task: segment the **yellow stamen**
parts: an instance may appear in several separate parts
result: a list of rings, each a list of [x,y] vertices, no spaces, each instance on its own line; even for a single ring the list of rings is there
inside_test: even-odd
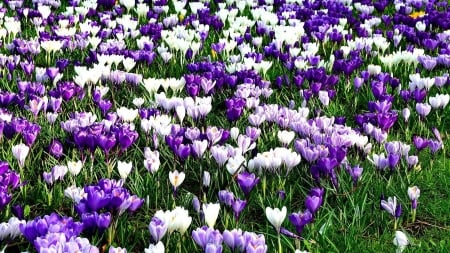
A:
[[[425,16],[426,13],[423,11],[416,11],[412,13],[408,16],[410,17],[414,19],[415,19]]]

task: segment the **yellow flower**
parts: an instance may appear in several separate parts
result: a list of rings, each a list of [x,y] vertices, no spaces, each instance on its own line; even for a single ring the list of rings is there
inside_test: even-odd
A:
[[[211,55],[213,59],[216,59],[217,57],[217,52],[213,49],[211,49]]]
[[[408,16],[410,17],[414,19],[415,19],[425,16],[426,13],[423,11],[416,11],[412,13]]]

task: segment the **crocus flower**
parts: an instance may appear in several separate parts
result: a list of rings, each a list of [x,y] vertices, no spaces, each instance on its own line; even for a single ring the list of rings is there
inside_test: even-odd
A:
[[[443,142],[441,136],[441,135],[439,131],[435,126],[434,128],[433,126],[432,131],[435,137],[439,142]]]
[[[278,131],[277,135],[278,139],[282,144],[286,146],[290,144],[295,137],[295,132],[291,131],[288,131],[284,130],[282,131]]]
[[[401,216],[402,211],[401,204],[396,202],[398,201],[397,200],[395,196],[393,198],[391,197],[388,198],[388,201],[382,199],[380,204],[382,205],[380,206],[394,217],[394,229],[398,228],[397,227],[398,218]]]
[[[173,231],[177,231],[181,234],[184,234],[189,227],[192,221],[192,217],[190,217],[188,211],[182,207],[177,207],[174,208],[176,209],[165,211],[165,212],[161,210],[157,211],[154,216],[159,218],[168,222],[168,230],[169,234],[173,232]]]
[[[48,148],[49,154],[50,154],[54,157],[58,159],[59,158],[63,155],[63,147],[61,142],[56,139],[54,139],[51,143]]]
[[[30,149],[31,148],[26,145],[22,143],[12,147],[12,151],[13,155],[18,161],[20,167],[23,168],[25,163],[25,160],[29,152]]]
[[[227,171],[232,175],[233,175],[239,171],[242,167],[242,165],[246,166],[245,165],[246,160],[244,156],[240,155],[236,155],[236,156],[229,158],[227,163],[226,166]]]
[[[231,206],[235,198],[233,192],[231,192],[226,190],[222,190],[218,192],[219,201],[222,203],[226,204],[227,206]]]
[[[83,163],[80,161],[70,161],[67,163],[67,167],[69,171],[72,176],[77,176],[80,172],[83,166]]]
[[[163,243],[160,241],[156,244],[150,244],[148,248],[144,249],[144,253],[163,253],[165,252],[165,248]]]
[[[416,109],[417,113],[422,117],[420,118],[425,118],[431,111],[431,105],[430,105],[426,103],[417,103],[416,105]]]
[[[180,172],[180,173],[176,170],[173,172],[169,172],[169,178],[170,182],[174,188],[176,193],[176,189],[181,185],[185,178],[185,174],[184,172]]]
[[[245,252],[248,253],[266,253],[268,248],[265,242],[265,239],[263,235],[258,235],[254,233],[248,232],[244,232],[244,237],[247,243],[245,248]]]
[[[205,226],[204,226],[200,228],[195,229],[197,230],[192,231],[192,237],[196,243],[198,245],[202,248],[204,252],[216,252],[216,250],[211,251],[207,251],[207,246],[211,247],[212,245],[221,246],[223,240],[223,236],[221,234],[219,230],[215,230],[212,228]]]
[[[320,207],[322,204],[323,200],[321,196],[309,195],[308,195],[305,200],[305,205],[308,210],[313,214],[317,212],[317,211]]]
[[[363,168],[358,165],[354,167],[347,166],[347,172],[349,173],[352,178],[354,186],[356,186],[358,181],[360,178],[363,172]]]
[[[126,248],[117,247],[117,248],[113,246],[110,247],[108,252],[111,253],[127,253],[127,252]]]
[[[254,186],[259,183],[260,179],[253,173],[245,172],[241,172],[243,173],[238,174],[236,178],[237,181],[240,188],[244,193],[246,197],[247,199],[249,195]]]
[[[236,221],[238,221],[240,214],[246,206],[247,205],[247,201],[245,200],[235,199],[232,203],[231,207],[232,207],[234,215]]]
[[[301,235],[303,231],[304,226],[312,222],[313,220],[313,214],[308,210],[303,211],[305,212],[294,213],[290,214],[289,217],[290,222],[293,224],[296,229],[298,235]]]
[[[287,210],[285,206],[283,206],[283,207],[280,211],[279,207],[274,209],[270,207],[266,207],[266,216],[270,223],[273,225],[277,232],[278,234],[280,231],[281,225],[283,222],[286,216],[287,212]]]
[[[413,187],[409,187],[407,192],[410,200],[411,200],[412,216],[413,223],[415,221],[416,211],[418,202],[417,201],[420,196],[420,189],[416,186],[411,186]]]
[[[395,196],[393,198],[391,197],[388,198],[388,201],[384,200],[385,199],[381,200],[381,207],[393,216],[395,216],[395,211],[397,207],[397,200]]]
[[[218,217],[218,216],[220,209],[220,204],[218,203],[212,204],[214,203],[210,203],[208,204],[204,204],[203,203],[202,208],[204,215],[206,224],[211,228],[214,228],[214,226]]]
[[[126,162],[118,161],[117,166],[118,171],[120,176],[122,179],[126,179],[128,176],[132,169],[132,162]]]
[[[232,252],[238,251],[239,252],[243,252],[243,251],[245,247],[245,239],[243,235],[243,233],[241,229],[234,229],[230,231],[226,229],[223,233],[223,240],[225,244],[229,247]]]
[[[406,247],[409,243],[409,241],[406,235],[401,231],[396,231],[395,233],[395,237],[393,241],[393,244],[398,247],[397,248],[396,253],[401,253]]]
[[[203,185],[204,187],[208,187],[210,186],[211,178],[210,173],[207,171],[203,171]]]
[[[419,151],[420,151],[424,149],[429,146],[428,145],[429,141],[425,138],[423,138],[419,136],[413,136],[413,142],[418,152]]]
[[[151,235],[154,242],[158,242],[163,238],[167,231],[168,227],[168,225],[166,221],[157,217],[153,217],[149,225],[149,230]]]
[[[195,211],[198,213],[200,212],[200,205],[201,205],[200,201],[197,196],[194,196],[193,201],[192,199],[192,204]]]

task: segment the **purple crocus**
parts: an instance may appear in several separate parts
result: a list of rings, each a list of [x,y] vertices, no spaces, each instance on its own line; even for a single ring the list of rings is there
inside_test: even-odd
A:
[[[300,236],[302,234],[304,226],[305,226],[313,221],[313,215],[309,210],[305,210],[304,212],[293,213],[289,215],[289,219],[296,229],[297,233]]]
[[[324,189],[322,188],[313,188],[308,195],[305,200],[305,205],[308,210],[313,214],[315,214],[322,204],[323,202]]]
[[[428,146],[429,141],[425,138],[423,138],[419,136],[414,136],[413,138],[413,142],[418,152],[419,151],[420,151],[424,149]]]
[[[397,166],[400,160],[400,154],[391,153],[387,155],[389,156],[387,157],[389,166],[391,169],[392,170]]]
[[[232,203],[231,207],[232,207],[235,219],[237,222],[239,219],[239,217],[241,213],[247,205],[247,201],[245,200],[235,199]]]
[[[357,183],[361,176],[363,171],[363,168],[358,165],[357,165],[353,167],[347,166],[346,169],[347,171],[350,175],[352,179],[354,185],[356,188]]]
[[[241,172],[243,173],[238,174],[236,178],[237,181],[239,186],[244,193],[246,197],[247,198],[248,198],[250,193],[256,184],[258,184],[260,180],[254,173],[245,172]]]
[[[63,146],[61,142],[59,140],[55,139],[49,144],[48,150],[49,154],[58,159],[63,155]]]

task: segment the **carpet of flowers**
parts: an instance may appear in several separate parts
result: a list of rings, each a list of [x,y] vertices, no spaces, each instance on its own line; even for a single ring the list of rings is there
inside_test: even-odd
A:
[[[52,252],[290,252],[359,251],[366,240],[371,242],[367,251],[396,250],[438,251],[450,246],[444,235],[450,236],[448,212],[423,208],[420,202],[426,195],[449,210],[448,175],[431,171],[446,167],[450,114],[448,109],[450,85],[450,14],[447,0],[328,0],[219,0],[198,2],[171,0],[5,0],[0,5],[0,248],[5,252],[31,251]],[[439,229],[430,242],[425,234],[433,228]]]

